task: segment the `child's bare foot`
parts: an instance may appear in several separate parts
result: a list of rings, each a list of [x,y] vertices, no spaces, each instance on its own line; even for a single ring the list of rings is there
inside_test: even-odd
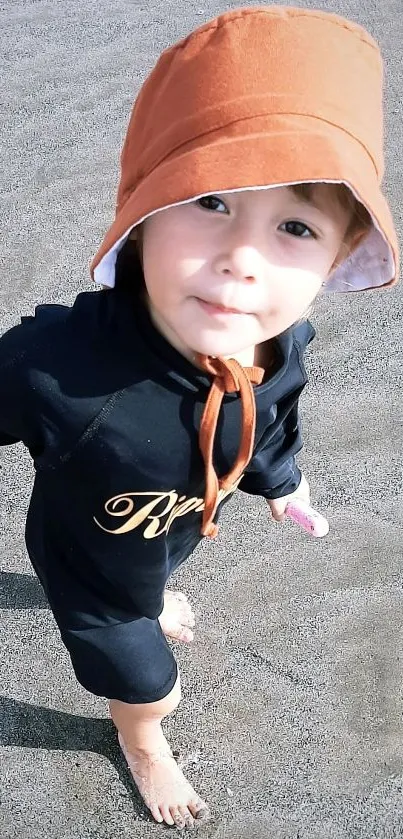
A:
[[[164,597],[164,607],[159,619],[160,625],[165,635],[173,639],[187,643],[193,641],[194,635],[191,628],[195,626],[194,614],[186,596],[180,592],[166,590]]]
[[[174,759],[168,743],[159,726],[160,734],[157,750],[152,752],[134,748],[127,749],[119,732],[118,735],[119,743],[140,794],[156,821],[180,828],[192,828],[205,822],[210,818],[209,808],[186,779]],[[157,741],[153,737],[153,746],[157,745]]]

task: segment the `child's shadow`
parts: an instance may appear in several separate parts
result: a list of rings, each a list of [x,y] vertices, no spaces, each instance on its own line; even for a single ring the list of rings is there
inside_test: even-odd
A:
[[[0,746],[12,746],[53,750],[76,751],[92,751],[106,757],[116,769],[120,780],[132,798],[136,813],[143,821],[152,819],[138,792],[119,747],[114,726],[111,720],[83,717],[0,696]],[[18,609],[49,608],[39,581],[30,575],[0,572],[0,609]]]
[[[43,589],[37,578],[31,575],[18,573],[0,571],[0,609],[14,609],[18,610],[38,608],[45,609],[49,608]]]
[[[139,794],[118,745],[114,726],[111,720],[83,717],[0,696],[0,746],[13,746],[37,749],[72,751],[91,751],[106,757],[116,769],[121,782],[129,793],[136,813],[142,820],[153,821]]]

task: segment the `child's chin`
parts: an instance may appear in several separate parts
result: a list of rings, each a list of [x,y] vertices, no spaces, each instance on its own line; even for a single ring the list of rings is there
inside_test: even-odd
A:
[[[193,346],[193,350],[203,355],[207,355],[217,357],[219,356],[224,357],[231,357],[241,352],[246,347],[240,347],[234,344],[213,343],[203,342],[199,342],[197,348]]]
[[[198,333],[194,328],[189,335],[188,331],[183,337],[185,343],[192,348],[193,352],[199,353],[203,355],[230,357],[240,353],[247,348],[253,346],[257,343],[255,335],[248,334],[244,340],[240,340],[241,337],[239,331],[233,335],[232,331],[227,330],[227,334],[218,335],[216,330],[200,330]]]

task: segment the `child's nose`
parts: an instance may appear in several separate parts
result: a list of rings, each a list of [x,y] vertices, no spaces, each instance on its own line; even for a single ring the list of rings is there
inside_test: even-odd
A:
[[[262,274],[263,267],[262,264],[262,258],[255,248],[247,246],[243,246],[235,249],[220,257],[218,261],[217,267],[220,273],[230,276],[237,280],[250,283],[257,282]]]

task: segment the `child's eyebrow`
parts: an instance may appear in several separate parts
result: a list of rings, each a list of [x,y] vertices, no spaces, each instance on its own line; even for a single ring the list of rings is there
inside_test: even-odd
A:
[[[323,204],[317,199],[315,200],[314,194],[309,195],[304,195],[297,192],[293,190],[292,186],[287,186],[287,188],[292,195],[296,202],[303,204],[312,206],[319,211],[323,213],[324,211]]]

